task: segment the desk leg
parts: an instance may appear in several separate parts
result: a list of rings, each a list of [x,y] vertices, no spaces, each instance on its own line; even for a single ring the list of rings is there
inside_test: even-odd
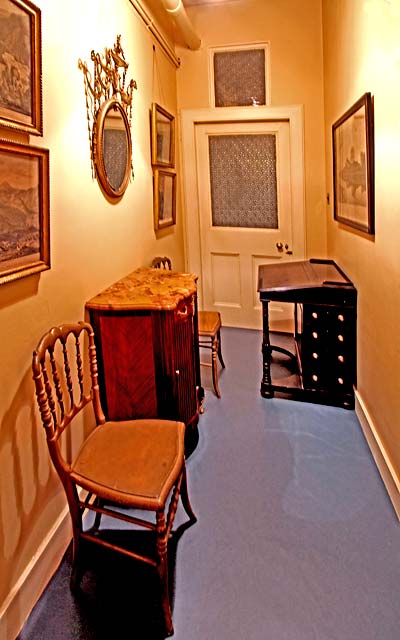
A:
[[[271,368],[272,350],[269,333],[269,318],[268,301],[262,301],[263,315],[263,341],[262,346],[263,368],[263,375],[261,385],[261,395],[266,398],[271,398],[275,395],[271,388]]]

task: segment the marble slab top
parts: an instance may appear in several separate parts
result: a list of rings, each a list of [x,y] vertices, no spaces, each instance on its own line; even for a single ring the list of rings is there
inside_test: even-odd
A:
[[[176,308],[180,301],[195,293],[197,289],[197,275],[147,267],[143,267],[136,270],[108,287],[86,303],[86,308],[104,310],[172,310]]]

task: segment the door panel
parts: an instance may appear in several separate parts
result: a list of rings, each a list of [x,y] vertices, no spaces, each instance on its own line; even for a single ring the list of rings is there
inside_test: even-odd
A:
[[[216,307],[231,306],[239,308],[241,304],[240,265],[240,258],[239,254],[232,254],[211,252],[210,256],[211,260],[211,290],[212,300],[211,305]]]

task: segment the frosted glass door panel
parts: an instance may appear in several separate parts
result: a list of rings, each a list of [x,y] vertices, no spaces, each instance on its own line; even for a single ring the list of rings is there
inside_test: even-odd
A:
[[[209,152],[212,222],[213,226],[257,228],[278,229],[277,167],[276,136],[272,134],[230,135],[209,136]]]

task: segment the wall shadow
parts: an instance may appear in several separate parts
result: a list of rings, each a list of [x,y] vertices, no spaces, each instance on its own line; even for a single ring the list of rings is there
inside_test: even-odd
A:
[[[43,430],[35,414],[36,405],[31,371],[30,367],[23,376],[10,405],[5,412],[0,428],[0,551],[1,563],[0,606],[36,552],[41,542],[47,533],[46,524],[46,510],[52,508],[52,501],[60,492],[59,481],[50,464]]]

